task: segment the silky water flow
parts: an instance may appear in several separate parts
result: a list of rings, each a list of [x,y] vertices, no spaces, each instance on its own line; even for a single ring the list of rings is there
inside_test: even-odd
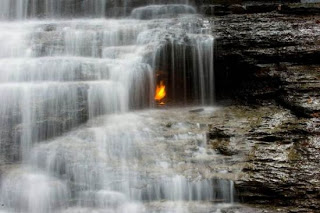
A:
[[[154,98],[158,69],[168,69],[167,83],[171,99],[181,98],[185,105],[190,98],[201,105],[214,103],[214,38],[208,34],[210,30],[209,23],[196,13],[196,9],[179,1],[171,5],[150,5],[134,9],[129,16],[116,19],[105,17],[109,0],[82,1],[78,0],[0,0],[0,7],[0,149],[1,182],[0,195],[0,212],[43,213],[57,212],[74,213],[124,213],[215,212],[219,212],[219,204],[214,204],[216,200],[222,200],[223,205],[235,202],[232,181],[212,178],[210,172],[201,159],[207,157],[205,127],[185,121],[184,117],[189,108],[156,109]],[[214,108],[205,107],[199,118],[213,112]],[[169,132],[167,122],[172,122]],[[214,153],[210,157],[214,163]],[[130,4],[128,0],[123,5]]]

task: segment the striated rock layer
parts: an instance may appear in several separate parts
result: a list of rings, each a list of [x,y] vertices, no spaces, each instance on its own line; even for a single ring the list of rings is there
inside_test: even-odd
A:
[[[249,10],[254,5],[259,8],[259,4],[226,5],[221,6],[226,11],[212,18],[213,32],[217,37],[216,71],[217,93],[219,99],[236,99],[239,103],[254,106],[247,109],[232,111],[221,124],[214,125],[211,131],[214,141],[220,135],[228,135],[222,144],[215,141],[211,142],[215,148],[224,154],[235,155],[240,151],[229,147],[232,140],[244,140],[246,145],[250,147],[244,155],[244,164],[242,172],[237,178],[236,185],[241,199],[245,202],[284,206],[290,207],[290,212],[317,212],[320,207],[320,174],[319,119],[320,101],[319,92],[320,80],[319,76],[320,36],[320,17],[317,12],[319,8],[317,4],[284,4],[279,2],[266,8],[264,4],[256,11]],[[256,107],[262,103],[268,105],[254,113]],[[280,112],[275,109],[280,106],[286,108],[286,112]],[[237,126],[231,125],[235,115],[239,117],[235,122]],[[230,9],[242,7],[241,11],[234,11]],[[216,128],[224,130],[218,132]]]

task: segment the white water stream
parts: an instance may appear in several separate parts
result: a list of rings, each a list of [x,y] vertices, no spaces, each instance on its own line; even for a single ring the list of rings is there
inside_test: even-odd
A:
[[[183,110],[149,110],[155,106],[153,98],[157,81],[156,72],[160,69],[168,69],[168,86],[173,100],[182,95],[184,103],[191,98],[198,104],[214,103],[213,47],[215,38],[206,34],[210,29],[207,22],[195,14],[195,9],[188,5],[151,6],[135,9],[130,18],[116,19],[103,18],[108,0],[89,1],[85,0],[47,0],[43,1],[1,0],[0,5],[0,110],[0,154],[1,168],[0,212],[23,212],[38,213],[61,212],[106,212],[118,213],[151,212],[206,212],[219,211],[219,205],[214,205],[212,201],[220,200],[224,203],[233,203],[233,187],[230,181],[213,179],[203,174],[210,172],[200,163],[190,163],[198,156],[207,155],[205,129],[181,121],[171,128],[172,134],[168,135],[167,127],[163,126],[164,120],[183,115]],[[83,18],[72,19],[64,15],[79,9]],[[46,15],[44,19],[34,19],[41,13]],[[203,114],[212,112],[209,107]]]

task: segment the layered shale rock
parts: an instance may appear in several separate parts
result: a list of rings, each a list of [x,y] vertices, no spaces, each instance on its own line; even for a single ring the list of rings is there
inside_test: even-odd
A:
[[[319,23],[320,17],[317,12],[318,4],[290,4],[278,2],[278,6],[268,12],[263,5],[260,11],[252,12],[247,11],[237,12],[228,11],[212,18],[212,22],[214,26],[214,34],[218,36],[217,41],[216,74],[218,95],[220,99],[235,99],[243,104],[251,106],[250,113],[237,109],[224,118],[231,121],[234,116],[240,117],[235,122],[238,126],[230,125],[230,121],[224,121],[217,128],[224,129],[224,133],[236,138],[242,138],[249,149],[240,149],[240,153],[245,153],[243,159],[245,163],[241,174],[238,178],[236,184],[241,199],[245,202],[289,206],[291,212],[316,212],[319,208],[320,187],[319,126],[319,87],[320,27]],[[252,106],[258,103],[260,109],[261,103],[269,105],[257,114]],[[273,108],[276,105],[283,107],[284,111]],[[240,7],[246,7],[243,3]],[[223,4],[221,8],[227,8]],[[213,129],[213,133],[217,132]]]
[[[316,212],[319,206],[320,186],[320,176],[319,165],[320,161],[319,132],[319,124],[316,120],[303,119],[299,119],[288,110],[278,106],[271,102],[265,102],[259,105],[244,106],[242,105],[234,105],[223,108],[216,112],[212,118],[212,123],[209,129],[208,140],[209,147],[217,151],[218,156],[224,156],[227,167],[226,168],[228,178],[232,178],[235,182],[238,198],[241,202],[271,206],[285,212]],[[224,150],[236,150],[229,159],[224,152],[221,152],[222,146]]]
[[[285,102],[291,109],[299,108],[296,113],[302,112],[305,115],[313,113],[311,108],[317,113],[316,107],[311,107],[307,104],[300,104],[300,108],[296,107],[297,103],[292,102],[285,100],[288,93],[297,95],[306,96],[306,91],[310,91],[310,97],[313,99],[318,80],[317,69],[319,63],[320,49],[319,43],[320,39],[320,26],[318,23],[320,16],[307,16],[303,17],[299,16],[285,15],[277,13],[258,13],[260,14],[242,15],[231,15],[213,19],[214,25],[214,33],[218,35],[217,44],[218,54],[216,62],[217,86],[220,96],[237,96],[250,101],[254,101],[259,97],[279,97],[279,102]],[[304,92],[300,93],[303,88]],[[293,91],[295,87],[297,90]]]

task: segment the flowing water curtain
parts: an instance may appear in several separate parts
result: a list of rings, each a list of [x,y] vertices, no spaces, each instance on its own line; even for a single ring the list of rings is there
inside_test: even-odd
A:
[[[115,15],[111,8],[118,8],[122,6],[123,10],[122,14],[126,16],[129,15],[128,9],[137,6],[135,1],[131,0],[111,1],[113,0],[0,0],[0,19],[4,20],[11,19],[19,19],[17,20],[25,19],[29,17],[34,18],[38,18],[42,17],[51,18],[83,16],[90,17],[97,17],[99,18],[104,17],[110,13],[109,15]],[[172,3],[181,4],[190,4],[190,0],[174,0],[167,3],[174,4]],[[150,0],[150,4],[161,4],[163,1],[155,0]],[[180,5],[180,9],[184,6]]]
[[[214,70],[214,39],[212,36],[203,34],[188,34],[186,38],[187,42],[182,41],[172,38],[164,45],[160,45],[154,53],[153,64],[156,70],[160,70],[160,73],[165,73],[165,78],[169,89],[168,90],[169,96],[172,101],[177,101],[186,104],[191,100],[195,103],[203,105],[211,105],[215,103]]]
[[[0,18],[4,20],[9,19],[19,19],[17,20],[25,19],[29,17],[34,18],[44,17],[49,18],[53,18],[77,16],[83,16],[104,17],[106,10],[108,0],[0,0]]]
[[[215,89],[214,86],[214,38],[211,36],[201,36],[197,35],[192,38],[192,42],[195,47],[193,55],[194,67],[194,79],[198,79],[194,83],[196,88],[198,88],[198,97],[202,104],[213,104],[214,102]]]
[[[24,19],[27,17],[28,7],[28,0],[1,0],[0,3],[0,18],[3,19]]]
[[[103,15],[104,5],[110,0],[28,0],[27,12],[15,11],[24,1],[12,0],[4,4],[9,11],[4,15],[7,19],[37,17],[43,20],[28,21],[0,22],[0,96],[4,99],[0,104],[0,138],[1,154],[9,150],[10,155],[16,155],[15,159],[10,158],[9,162],[14,164],[22,158],[24,164],[16,166],[2,178],[0,197],[6,211],[41,213],[46,212],[86,212],[86,208],[108,209],[101,212],[143,212],[141,207],[135,211],[128,210],[118,211],[121,206],[131,202],[136,206],[145,201],[211,201],[216,199],[229,200],[230,182],[215,182],[209,179],[186,178],[189,174],[168,167],[185,161],[185,150],[190,141],[204,140],[199,144],[206,144],[205,134],[190,134],[188,128],[196,129],[188,124],[171,128],[178,133],[168,137],[167,128],[163,126],[163,119],[171,118],[171,114],[164,116],[165,111],[150,110],[128,113],[128,111],[139,108],[151,108],[154,95],[154,69],[151,57],[153,52],[165,43],[172,47],[167,55],[172,63],[168,63],[174,74],[174,86],[172,91],[176,91],[181,80],[184,92],[189,85],[188,78],[197,77],[195,83],[190,83],[201,98],[207,97],[213,54],[212,38],[201,35],[193,37],[185,34],[199,33],[199,19],[194,18],[185,20],[175,19],[138,20],[134,19],[88,19]],[[174,5],[165,12],[178,10],[188,12],[190,7]],[[168,43],[166,34],[179,39],[180,43],[173,39]],[[67,131],[85,122],[86,124],[63,135]],[[196,26],[194,30],[186,30],[183,26]],[[177,117],[186,116],[186,111]],[[76,19],[77,15],[87,19]],[[13,151],[21,151],[20,156]],[[177,145],[181,151],[176,153]]]
[[[130,109],[150,107],[153,103],[153,71],[150,66],[142,61],[145,45],[135,45],[139,30],[143,30],[147,27],[135,20],[88,20],[60,21],[61,25],[51,20],[42,25],[32,22],[1,22],[0,47],[0,94],[3,100],[0,104],[0,115],[2,119],[0,134],[1,138],[0,143],[4,151],[12,154],[9,158],[25,158],[34,144],[42,140],[59,135],[68,130],[91,118],[101,115],[128,111]],[[14,152],[15,147],[21,147],[20,151]]]
[[[56,17],[63,17],[86,16],[103,17],[105,14],[106,5],[108,0],[80,0],[82,1],[76,0],[29,0],[29,7],[30,17],[34,17],[38,15],[51,18]]]

